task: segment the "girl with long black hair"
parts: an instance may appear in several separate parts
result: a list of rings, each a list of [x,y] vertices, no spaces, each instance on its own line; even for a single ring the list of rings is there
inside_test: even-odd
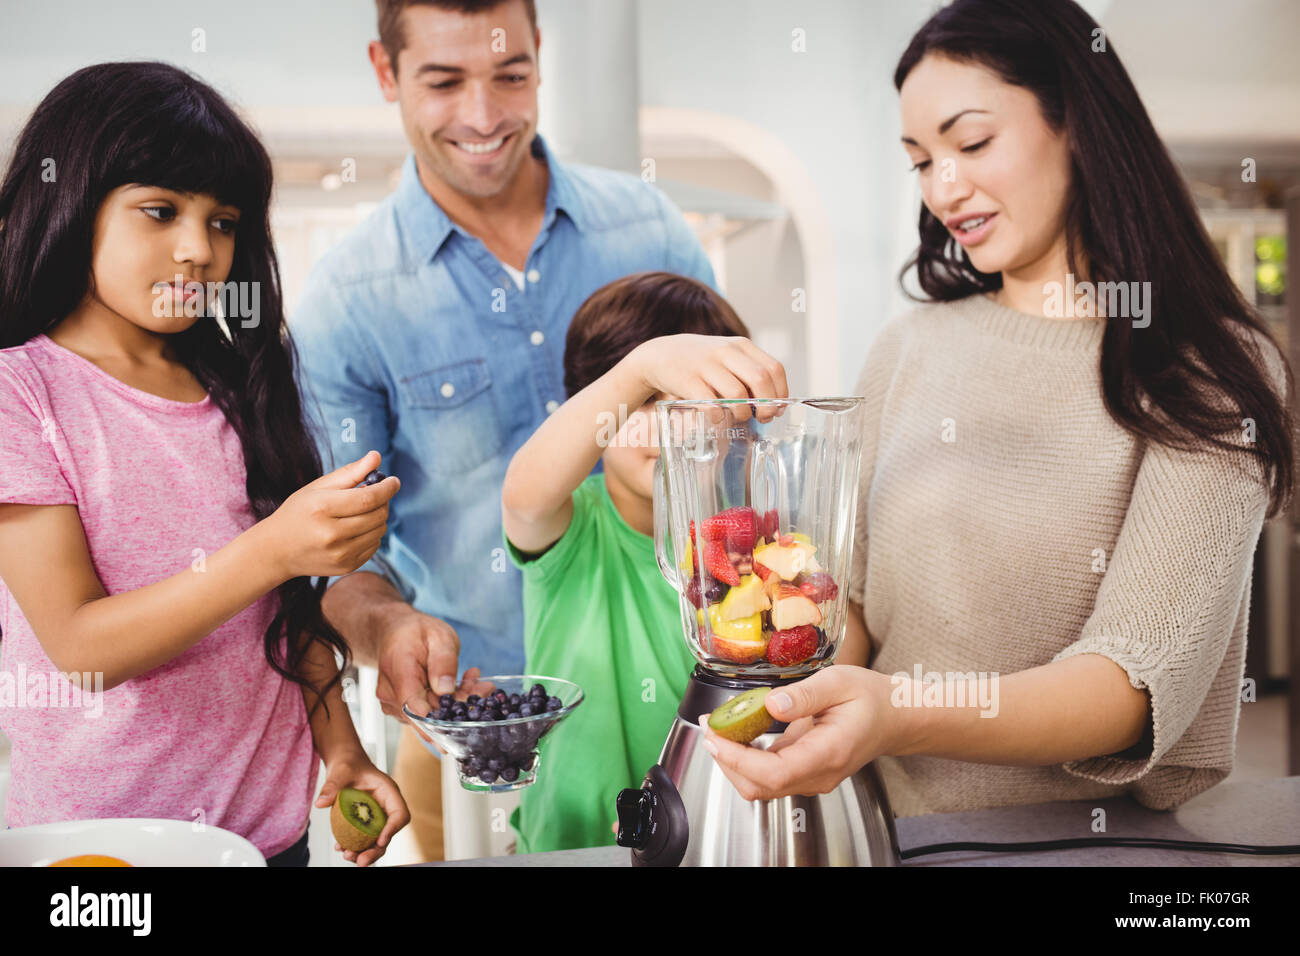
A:
[[[709,733],[718,761],[747,798],[825,791],[868,762],[876,761],[898,816],[1130,793],[1145,806],[1169,809],[1222,780],[1231,770],[1242,686],[1253,552],[1266,515],[1281,513],[1293,490],[1294,427],[1287,403],[1293,380],[1282,352],[1231,281],[1113,46],[1098,25],[1071,0],[955,0],[920,28],[896,68],[905,148],[923,196],[914,268],[927,303],[887,324],[873,344],[857,387],[872,409],[866,436],[850,602],[871,643],[870,669],[834,666],[767,698],[770,711],[793,725],[772,753],[743,748]]]
[[[356,488],[380,462],[375,451],[325,476],[300,405],[269,224],[273,168],[259,140],[215,90],[187,73],[162,63],[130,62],[89,66],[64,79],[41,102],[21,133],[0,190],[0,645],[4,673],[22,673],[45,690],[0,709],[0,725],[13,743],[6,820],[12,826],[108,816],[190,819],[239,832],[274,862],[305,862],[305,832],[321,759],[328,776],[315,804],[326,807],[344,786],[372,792],[388,814],[378,847],[347,858],[365,865],[376,860],[408,816],[397,787],[367,759],[343,702],[335,654],[348,648],[321,613],[322,576],[350,573],[380,545],[397,478]]]

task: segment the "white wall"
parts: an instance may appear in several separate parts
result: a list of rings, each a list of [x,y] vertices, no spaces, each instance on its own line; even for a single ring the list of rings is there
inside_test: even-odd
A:
[[[813,390],[825,393],[850,389],[875,332],[901,304],[896,289],[897,258],[894,237],[901,191],[910,190],[899,134],[892,70],[908,39],[932,8],[923,2],[790,4],[774,0],[701,4],[692,0],[655,0],[641,5],[641,98],[644,107],[700,111],[734,117],[770,133],[792,152],[816,186],[830,232],[835,316],[813,315],[827,300],[810,300],[808,320],[832,322],[839,337],[828,364],[836,380],[815,382]],[[807,52],[792,51],[793,30],[803,29]],[[807,257],[810,236],[801,235]]]

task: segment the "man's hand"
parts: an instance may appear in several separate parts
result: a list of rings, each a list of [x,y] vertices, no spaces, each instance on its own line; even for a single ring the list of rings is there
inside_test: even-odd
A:
[[[415,610],[407,604],[386,614],[378,636],[377,655],[378,681],[376,691],[384,712],[405,721],[401,706],[413,697],[420,696],[428,689],[439,695],[462,690],[468,694],[479,679],[479,669],[474,667],[467,669],[458,689],[456,678],[460,645],[458,635],[446,622]]]

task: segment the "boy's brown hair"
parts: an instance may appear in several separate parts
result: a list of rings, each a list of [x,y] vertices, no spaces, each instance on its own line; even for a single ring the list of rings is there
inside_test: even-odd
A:
[[[492,10],[512,0],[375,0],[378,19],[378,31],[381,44],[387,53],[395,71],[399,54],[406,44],[406,40],[401,20],[401,13],[409,6],[430,6],[446,10],[472,15]],[[537,27],[535,0],[523,0],[531,29],[535,34]]]
[[[568,328],[564,357],[564,381],[567,397],[571,397],[608,372],[641,343],[660,336],[686,333],[727,336],[750,336],[749,330],[729,304],[710,287],[692,278],[661,271],[636,273],[611,282],[592,293],[576,312]]]

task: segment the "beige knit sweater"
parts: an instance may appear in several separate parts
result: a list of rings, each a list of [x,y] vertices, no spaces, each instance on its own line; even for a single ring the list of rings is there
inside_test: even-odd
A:
[[[874,645],[870,667],[887,674],[988,672],[1006,675],[1082,653],[1104,654],[1125,669],[1134,688],[1150,690],[1155,740],[1131,752],[1038,767],[1001,766],[922,756],[880,757],[877,762],[898,817],[1058,800],[1083,800],[1129,793],[1145,806],[1168,810],[1222,780],[1232,769],[1243,671],[1253,555],[1268,503],[1261,470],[1223,452],[1181,452],[1133,438],[1107,415],[1101,391],[1099,361],[1104,319],[1050,319],[1009,310],[978,294],[954,303],[924,305],[890,322],[873,343],[854,394],[867,396],[868,409],[850,598],[862,604]],[[1285,386],[1280,358],[1268,350],[1268,371],[1280,394]]]

